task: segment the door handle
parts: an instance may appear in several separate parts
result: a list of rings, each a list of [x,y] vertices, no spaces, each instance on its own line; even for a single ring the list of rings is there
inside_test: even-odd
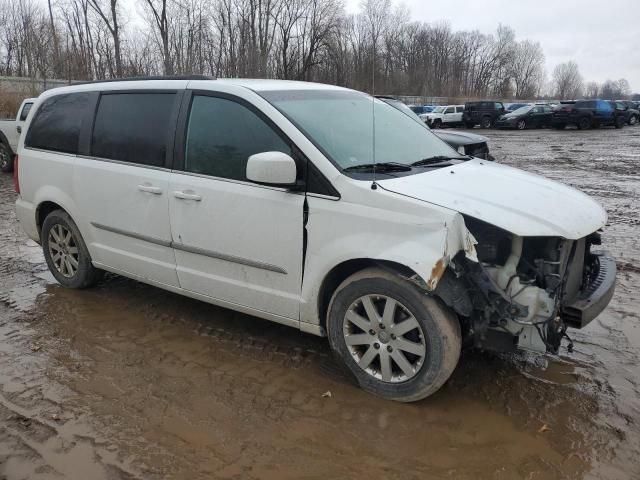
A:
[[[22,127],[21,126],[17,126],[16,129],[18,134],[21,134],[22,130]]]
[[[190,190],[187,190],[183,191],[174,191],[173,194],[175,198],[183,200],[201,201],[202,197],[201,196],[194,193]]]
[[[144,192],[153,194],[158,195],[162,194],[162,189],[158,187],[153,186],[149,184],[141,184],[137,186],[138,190]]]

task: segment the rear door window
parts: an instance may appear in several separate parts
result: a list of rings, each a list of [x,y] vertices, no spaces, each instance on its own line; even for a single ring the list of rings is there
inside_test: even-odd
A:
[[[192,102],[186,137],[185,162],[185,171],[237,180],[246,180],[246,166],[248,158],[253,154],[271,151],[279,151],[291,155],[291,148],[264,120],[247,107],[232,100],[213,96],[195,95]]]
[[[86,111],[90,103],[90,93],[73,93],[54,96],[43,101],[38,110],[30,126],[25,139],[25,147],[34,148],[64,153],[77,154],[81,125]]]
[[[161,167],[165,165],[168,141],[173,135],[171,118],[174,110],[176,93],[167,93],[147,92],[143,93],[103,93],[100,98],[92,134],[91,155],[100,158],[122,161],[149,166]]]
[[[444,112],[445,114],[449,114],[454,113],[454,107],[448,107]]]

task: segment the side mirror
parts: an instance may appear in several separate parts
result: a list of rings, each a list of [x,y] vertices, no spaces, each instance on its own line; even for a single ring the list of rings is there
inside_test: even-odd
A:
[[[276,151],[255,154],[249,157],[246,168],[246,175],[247,179],[253,182],[266,185],[286,187],[287,186],[296,186],[296,176],[297,170],[295,162],[290,156],[284,153]]]

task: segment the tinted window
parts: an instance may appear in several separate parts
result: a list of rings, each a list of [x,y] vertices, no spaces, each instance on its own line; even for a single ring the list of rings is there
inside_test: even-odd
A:
[[[456,112],[459,113],[463,112],[464,110],[464,106],[457,106],[456,108]]]
[[[74,93],[55,96],[47,99],[40,106],[29,128],[25,141],[25,146],[65,153],[77,154],[80,129],[85,110],[89,103],[89,93]]]
[[[246,180],[246,164],[250,155],[270,151],[278,151],[291,154],[291,149],[279,135],[257,115],[246,107],[230,100],[207,96],[194,96],[192,103],[186,138],[185,167],[186,171],[239,180]]]
[[[103,94],[100,99],[92,136],[91,154],[96,157],[123,161],[154,166],[164,166],[166,155],[166,146],[168,138],[172,133],[170,129],[171,118],[175,97],[175,93],[119,93],[117,94]]]
[[[25,103],[21,112],[19,120],[22,121],[26,120],[27,117],[30,110],[33,105],[33,103]]]

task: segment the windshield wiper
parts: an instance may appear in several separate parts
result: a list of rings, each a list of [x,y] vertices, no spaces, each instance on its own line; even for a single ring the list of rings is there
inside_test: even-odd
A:
[[[373,172],[374,170],[378,172],[403,171],[409,171],[413,168],[411,166],[406,164],[395,162],[382,162],[374,164],[373,163],[356,165],[344,168],[343,171],[347,172],[350,171],[369,171]]]
[[[451,156],[439,155],[438,156],[434,156],[422,159],[411,164],[409,164],[413,167],[421,166],[425,166],[442,163],[447,161],[456,160],[468,160],[472,158],[468,156],[459,156],[455,157]]]

